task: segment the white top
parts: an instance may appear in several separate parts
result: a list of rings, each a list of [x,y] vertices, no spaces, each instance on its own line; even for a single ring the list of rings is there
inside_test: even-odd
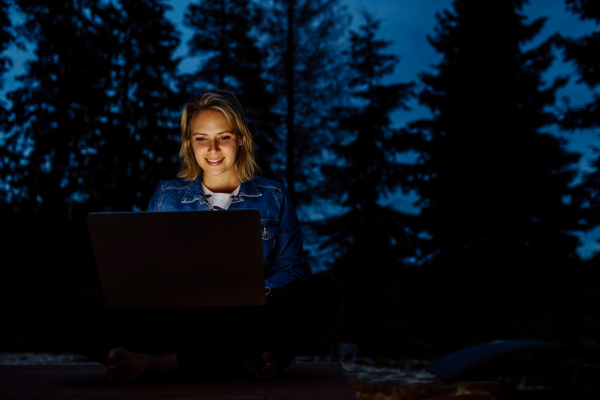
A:
[[[215,193],[211,191],[202,183],[202,188],[208,203],[210,207],[213,211],[227,210],[231,203],[233,198],[237,196],[239,192],[240,186],[239,186],[231,193]]]

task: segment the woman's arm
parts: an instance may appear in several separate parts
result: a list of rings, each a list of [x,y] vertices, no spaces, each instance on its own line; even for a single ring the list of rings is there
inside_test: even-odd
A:
[[[279,219],[279,233],[270,256],[270,276],[266,276],[265,283],[269,296],[274,294],[286,284],[295,279],[303,277],[303,267],[306,262],[303,249],[303,237],[299,221],[291,200],[288,190],[282,185],[282,198]]]
[[[158,211],[158,207],[162,193],[163,182],[161,181],[154,193],[149,203],[146,211],[148,211],[153,212]]]

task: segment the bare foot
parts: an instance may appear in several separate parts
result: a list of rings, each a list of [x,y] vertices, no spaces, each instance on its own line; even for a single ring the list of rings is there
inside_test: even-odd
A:
[[[274,378],[276,371],[276,366],[277,356],[274,352],[268,351],[262,354],[259,360],[244,360],[240,362],[240,365],[260,379],[270,379]]]
[[[109,351],[107,359],[107,376],[109,385],[122,385],[145,373],[149,372],[163,374],[179,372],[179,366],[176,353],[169,353],[161,356],[156,355],[140,354],[129,351],[123,348],[115,348]]]
[[[109,385],[122,385],[127,383],[149,370],[150,366],[148,355],[134,353],[123,348],[114,348],[109,351],[107,358],[107,376]]]
[[[261,375],[264,378],[271,379],[275,377],[276,369],[277,356],[274,352],[268,351],[261,355],[262,366]]]

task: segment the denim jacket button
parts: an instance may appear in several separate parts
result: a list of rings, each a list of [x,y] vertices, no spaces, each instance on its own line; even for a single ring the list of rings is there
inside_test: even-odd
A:
[[[263,233],[265,237],[268,237],[269,236],[269,232],[265,229],[267,228],[262,228],[264,229]]]

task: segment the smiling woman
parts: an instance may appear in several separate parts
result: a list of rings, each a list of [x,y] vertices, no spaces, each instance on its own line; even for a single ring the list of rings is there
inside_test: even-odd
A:
[[[272,378],[286,367],[301,350],[327,328],[337,313],[340,295],[335,282],[322,275],[303,276],[306,265],[301,227],[286,187],[280,183],[256,175],[258,168],[254,159],[253,140],[240,103],[233,94],[222,90],[201,92],[187,104],[182,114],[180,155],[182,166],[177,179],[161,182],[149,203],[148,211],[208,211],[252,209],[260,211],[266,305],[254,308],[233,309],[187,310],[192,313],[138,312],[117,313],[107,309],[101,296],[71,299],[67,302],[73,311],[63,321],[63,338],[68,347],[106,365],[109,384],[124,384],[142,374],[183,371],[221,377],[250,372],[262,378]],[[194,251],[200,262],[204,252],[212,250],[201,243],[194,243],[191,247],[182,245],[181,251]],[[234,252],[236,243],[230,244]]]
[[[302,276],[305,263],[301,227],[286,187],[280,183],[256,175],[258,167],[254,159],[253,140],[241,104],[232,93],[222,90],[211,90],[196,95],[183,109],[181,124],[181,143],[180,156],[182,167],[178,175],[180,179],[161,182],[148,206],[148,211],[197,211],[247,209],[260,210],[263,236],[263,252],[266,278],[265,283],[268,292],[274,294],[286,284]],[[267,232],[277,232],[276,236]]]
[[[232,93],[222,90],[215,90],[203,92],[195,96],[186,106],[183,111],[181,121],[181,143],[180,158],[182,162],[182,168],[177,177],[192,181],[204,172],[211,176],[218,176],[225,173],[221,180],[217,179],[211,183],[218,186],[218,182],[226,179],[233,183],[240,183],[252,179],[259,171],[254,155],[253,138],[248,127],[243,109],[236,97]],[[223,167],[216,169],[210,168],[221,166],[220,158],[228,157]],[[212,179],[209,177],[203,177],[204,184]]]

